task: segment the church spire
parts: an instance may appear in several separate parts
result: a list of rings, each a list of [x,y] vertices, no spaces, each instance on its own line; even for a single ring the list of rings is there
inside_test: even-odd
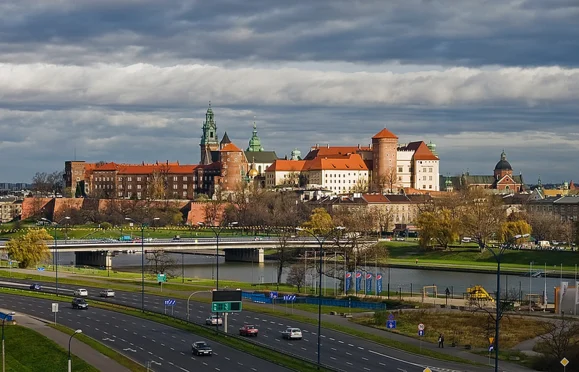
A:
[[[201,153],[201,164],[210,164],[212,161],[210,155],[211,151],[215,151],[219,149],[219,145],[217,133],[217,128],[216,123],[214,117],[214,113],[211,106],[211,102],[209,100],[209,106],[206,112],[206,117],[202,127],[202,134],[200,143]]]
[[[264,151],[264,149],[261,145],[261,142],[259,137],[257,133],[257,127],[255,122],[254,120],[253,127],[253,131],[251,139],[249,141],[249,145],[246,151],[253,152],[257,152]]]

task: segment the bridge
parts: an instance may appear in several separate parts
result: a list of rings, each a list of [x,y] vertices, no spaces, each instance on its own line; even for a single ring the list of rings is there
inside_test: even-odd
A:
[[[143,247],[145,251],[166,250],[173,252],[182,250],[203,252],[211,254],[215,252],[217,242],[215,238],[182,238],[178,240],[172,239],[146,239],[142,243],[139,239],[131,241],[116,241],[111,239],[89,240],[51,240],[45,242],[52,253],[66,251],[75,253],[76,264],[108,268],[112,268],[112,259],[115,251],[139,250]],[[286,248],[319,249],[319,242],[312,238],[292,238],[282,242],[277,237],[253,238],[233,238],[228,237],[219,239],[219,250],[223,250],[226,261],[251,262],[264,263],[264,249],[277,249],[283,244]],[[5,242],[0,242],[0,250],[5,250]],[[324,245],[328,247],[332,245],[332,241],[327,241]]]

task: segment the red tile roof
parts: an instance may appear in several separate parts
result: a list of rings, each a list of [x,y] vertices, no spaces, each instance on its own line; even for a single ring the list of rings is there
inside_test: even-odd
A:
[[[391,132],[385,128],[372,137],[372,139],[378,139],[387,138],[398,139],[398,137]]]
[[[308,160],[304,168],[306,170],[345,170],[360,171],[369,170],[359,154],[351,154],[347,157],[334,158],[330,157],[318,157],[312,160]]]
[[[411,142],[404,146],[399,147],[399,151],[400,150],[414,151],[414,160],[439,160],[439,158],[435,155],[432,152],[428,147],[425,142],[421,141],[417,141],[415,142]]]
[[[220,150],[223,152],[242,152],[242,150],[237,147],[237,146],[232,143],[228,143]]]
[[[304,168],[305,163],[306,165],[306,160],[293,160],[277,159],[265,170],[268,172],[278,171],[297,172],[301,172]]]
[[[388,203],[389,201],[384,195],[380,194],[363,194],[362,197],[367,203]]]

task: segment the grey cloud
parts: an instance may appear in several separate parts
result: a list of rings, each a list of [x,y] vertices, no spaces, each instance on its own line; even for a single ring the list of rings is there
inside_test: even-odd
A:
[[[482,2],[418,1],[394,2],[372,1],[358,2],[331,0],[288,2],[257,1],[243,2],[230,0],[189,2],[179,0],[163,1],[124,1],[112,2],[71,2],[35,7],[26,2],[6,15],[0,25],[4,61],[49,61],[64,63],[118,62],[128,64],[140,61],[171,64],[196,60],[219,61],[347,61],[363,63],[380,63],[398,61],[402,63],[456,65],[497,65],[526,66],[549,65],[576,66],[579,59],[579,8],[573,1],[492,1]],[[30,53],[32,47],[37,53]]]

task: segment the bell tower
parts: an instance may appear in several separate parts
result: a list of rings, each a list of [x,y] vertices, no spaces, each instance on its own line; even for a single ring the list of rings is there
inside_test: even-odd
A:
[[[202,127],[202,133],[200,145],[200,164],[209,164],[213,162],[212,160],[211,151],[219,151],[219,145],[217,133],[217,128],[216,123],[214,119],[214,114],[211,106],[211,102],[209,102],[209,106],[206,113],[206,117]]]

